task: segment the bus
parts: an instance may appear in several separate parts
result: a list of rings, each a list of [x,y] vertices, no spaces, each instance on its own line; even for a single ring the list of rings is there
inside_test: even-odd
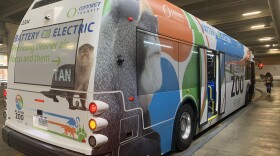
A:
[[[7,97],[6,123],[2,130],[2,138],[11,147],[27,155],[65,155],[148,156],[154,156],[161,155],[173,150],[182,151],[188,148],[195,136],[243,106],[247,105],[251,100],[254,90],[254,57],[251,51],[241,43],[185,11],[164,0],[35,0],[24,17],[15,36],[9,62],[9,75],[6,93]]]

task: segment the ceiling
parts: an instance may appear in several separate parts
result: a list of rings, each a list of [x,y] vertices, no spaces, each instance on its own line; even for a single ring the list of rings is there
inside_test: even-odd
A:
[[[30,6],[32,4],[33,0],[0,0],[0,54],[5,53],[7,52],[8,32],[6,28],[5,22],[7,22],[19,25],[21,21],[25,14],[27,10]]]
[[[6,21],[14,23],[19,24],[25,14],[27,10],[30,6],[32,4],[33,0],[0,0],[0,21]]]
[[[215,27],[236,39],[251,49],[255,55],[263,55],[280,54],[280,10],[280,0],[168,0],[172,3],[187,11],[197,17],[205,21],[209,24]],[[19,24],[28,8],[34,0],[0,0],[0,21],[10,22],[14,23]],[[242,16],[242,14],[255,11],[261,11],[261,13],[256,15],[248,16]],[[259,39],[264,37],[271,37],[271,40],[267,41],[260,41]],[[253,29],[250,27],[255,25],[266,25],[262,28],[257,28]]]
[[[280,39],[280,0],[168,0],[172,3],[176,5],[197,17],[205,21],[209,24],[224,32],[232,37],[236,39],[248,47],[256,55],[263,55],[280,54],[279,47]],[[260,13],[255,15],[247,16],[243,16],[242,14],[250,12],[255,12],[260,10]],[[264,41],[260,41],[260,39],[265,37],[270,37],[272,40]],[[261,28],[250,28],[257,25],[265,25]]]

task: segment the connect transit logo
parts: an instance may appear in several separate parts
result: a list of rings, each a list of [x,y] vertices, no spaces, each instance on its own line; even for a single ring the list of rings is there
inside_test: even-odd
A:
[[[16,108],[19,110],[22,110],[23,106],[23,98],[19,95],[17,95],[15,100],[16,104]]]
[[[180,22],[184,21],[184,16],[181,12],[180,14],[180,10],[175,10],[170,7],[167,5],[163,5],[162,8],[163,12],[166,17],[166,18],[170,18],[174,19],[178,21],[182,21]]]
[[[171,11],[167,5],[163,5],[163,10],[166,17],[169,18],[171,17]]]
[[[97,2],[95,3],[87,4],[79,7],[77,8],[75,7],[68,10],[67,15],[68,18],[71,18],[77,15],[81,15],[86,14],[98,12],[101,6],[102,2]]]
[[[77,8],[71,8],[67,13],[67,17],[70,18],[74,17],[77,13]]]

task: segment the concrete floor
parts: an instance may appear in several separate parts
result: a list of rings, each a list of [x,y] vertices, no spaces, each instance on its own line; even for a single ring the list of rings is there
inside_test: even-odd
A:
[[[0,130],[0,156],[22,156],[24,155],[20,153],[13,149],[8,146],[7,145],[7,144],[3,142],[2,137],[2,130]],[[2,101],[4,100],[0,99],[0,128],[2,128],[2,125],[3,127],[5,121],[2,115],[4,108],[3,103]]]
[[[263,83],[257,83],[258,92],[256,90],[256,95],[254,100],[248,107],[244,112],[235,119],[221,131],[192,155],[197,156],[280,156],[280,89],[280,82],[275,82],[272,91],[272,95],[267,97],[266,93],[265,88]],[[183,156],[190,155],[188,150],[180,153],[172,153],[169,155],[176,156]],[[198,142],[199,138],[193,142]],[[227,119],[221,123],[226,122]],[[208,136],[208,133],[204,134]]]
[[[272,90],[272,96],[266,96],[264,87],[262,83],[258,83],[256,87],[265,92],[262,95],[260,91],[256,91],[256,95],[253,103],[246,108],[245,111],[242,111],[239,116],[233,119],[228,125],[209,141],[205,144],[192,155],[197,156],[267,156],[280,156],[280,87],[280,82],[275,82],[275,86]],[[0,156],[21,156],[22,154],[10,148],[0,139]],[[215,131],[219,125],[221,125],[229,119],[227,119],[221,123],[204,134],[194,141],[193,144],[199,144],[204,137],[210,134],[211,131]],[[182,156],[191,155],[187,153],[190,149],[180,153],[172,153],[166,154],[172,156]],[[0,120],[0,128],[4,124],[4,120],[1,115]],[[2,115],[3,107],[0,102],[0,111]]]

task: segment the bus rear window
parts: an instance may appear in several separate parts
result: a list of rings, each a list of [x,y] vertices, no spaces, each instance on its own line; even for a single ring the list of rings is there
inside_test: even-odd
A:
[[[73,21],[44,27],[27,30],[23,30],[21,35],[14,37],[18,44],[16,56],[11,56],[10,61],[15,61],[15,83],[29,84],[36,85],[51,86],[57,88],[66,88],[70,89],[74,87],[75,77],[75,70],[76,58],[78,49],[78,45],[80,33],[79,34],[78,29],[82,24],[82,20]]]
[[[37,2],[36,2],[32,8],[33,9],[39,8],[47,5],[61,1],[63,0],[42,0]]]

